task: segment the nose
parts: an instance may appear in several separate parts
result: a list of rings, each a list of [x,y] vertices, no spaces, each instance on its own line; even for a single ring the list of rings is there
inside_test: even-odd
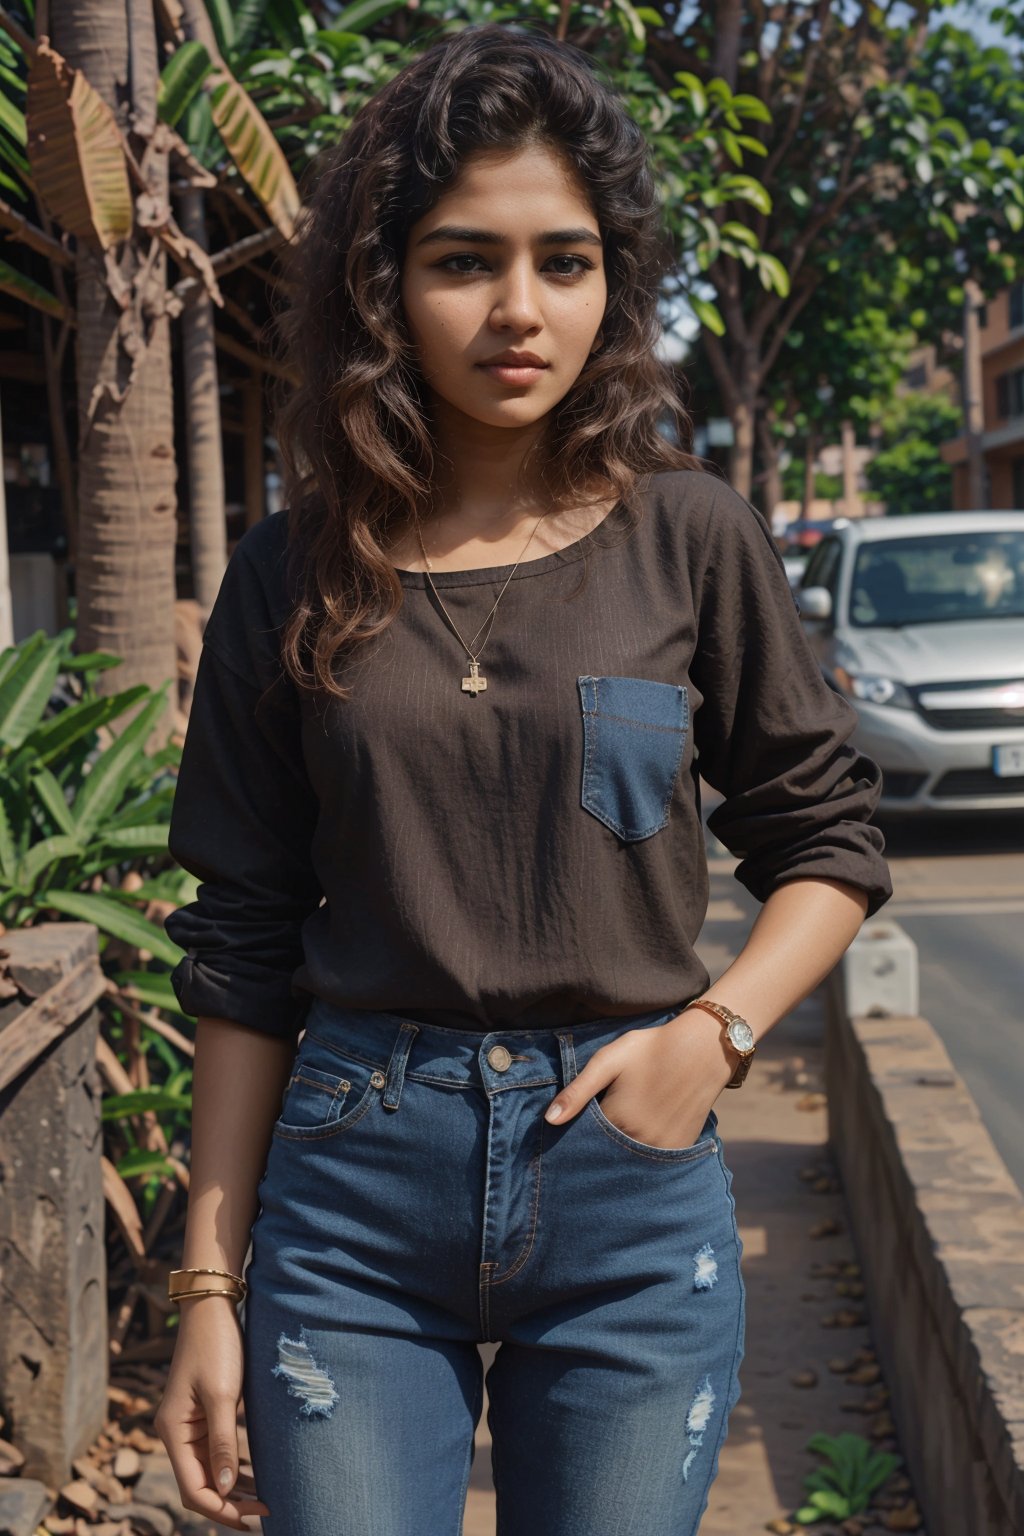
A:
[[[543,324],[540,307],[538,289],[539,280],[533,268],[531,259],[511,263],[501,283],[490,317],[491,326],[498,331],[512,330],[518,334],[531,334],[539,330]]]

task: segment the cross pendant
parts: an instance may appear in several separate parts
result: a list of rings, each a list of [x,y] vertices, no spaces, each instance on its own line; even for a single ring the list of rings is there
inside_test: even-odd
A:
[[[480,675],[479,663],[475,661],[469,661],[470,676],[462,678],[462,689],[475,697],[477,693],[486,689],[487,685],[487,679]]]

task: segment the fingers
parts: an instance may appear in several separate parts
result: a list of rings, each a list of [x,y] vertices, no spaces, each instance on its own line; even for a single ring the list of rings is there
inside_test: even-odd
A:
[[[234,1487],[238,1479],[237,1401],[229,1394],[207,1398],[199,1407],[190,1403],[180,1412],[166,1396],[153,1424],[167,1450],[183,1507],[219,1523],[243,1531],[258,1530],[258,1516],[271,1514],[268,1506],[241,1487]],[[218,1489],[217,1473],[227,1472],[223,1485]]]
[[[618,1074],[620,1067],[619,1039],[597,1049],[577,1076],[557,1094],[545,1112],[544,1118],[551,1123],[565,1124],[585,1106],[589,1099],[606,1087]]]
[[[212,1475],[213,1485],[223,1497],[235,1486],[238,1474],[237,1423],[237,1403],[229,1392],[209,1396],[204,1399],[207,1424],[208,1465]]]

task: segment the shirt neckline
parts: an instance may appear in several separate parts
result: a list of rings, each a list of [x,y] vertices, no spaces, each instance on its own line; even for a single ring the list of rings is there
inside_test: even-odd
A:
[[[550,571],[583,557],[590,550],[596,533],[611,523],[624,505],[620,499],[594,528],[580,538],[558,550],[532,560],[522,561],[511,579],[516,580]],[[436,572],[430,573],[435,587],[440,588],[492,583],[507,578],[516,565],[514,561],[503,565]],[[428,573],[391,566],[404,587],[429,590]]]

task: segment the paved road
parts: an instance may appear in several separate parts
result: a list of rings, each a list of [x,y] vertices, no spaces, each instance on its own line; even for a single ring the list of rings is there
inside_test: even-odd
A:
[[[895,894],[881,911],[899,923],[918,946],[921,1014],[933,1024],[973,1096],[997,1148],[1020,1187],[1024,1190],[1024,1129],[1018,1108],[1024,1100],[1024,814],[945,817],[882,823]],[[706,845],[712,868],[736,862],[709,832]],[[721,798],[702,785],[705,817]],[[709,924],[717,915],[714,899],[709,908]]]
[[[900,923],[919,948],[921,1013],[934,1025],[975,1099],[990,1134],[1020,1187],[1024,1189],[1024,1133],[1018,1108],[1024,1097],[1024,817],[998,816],[988,820],[949,817],[921,824],[884,825],[895,895],[882,911]]]

